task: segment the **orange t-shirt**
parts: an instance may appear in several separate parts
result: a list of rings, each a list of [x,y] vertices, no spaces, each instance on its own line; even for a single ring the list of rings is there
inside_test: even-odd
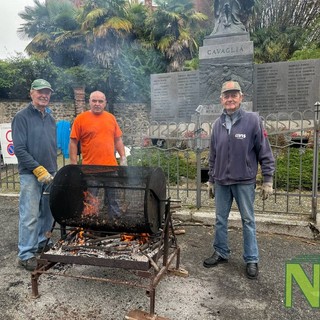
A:
[[[82,157],[82,164],[101,165],[118,165],[115,156],[115,143],[114,145],[115,138],[122,137],[122,132],[117,122],[115,117],[111,114],[105,111],[102,114],[96,115],[90,111],[87,111],[80,114],[76,117],[72,126],[70,137],[80,141]]]

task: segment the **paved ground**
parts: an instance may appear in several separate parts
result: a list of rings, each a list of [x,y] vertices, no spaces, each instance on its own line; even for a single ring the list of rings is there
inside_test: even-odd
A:
[[[174,320],[243,320],[255,320],[320,319],[320,308],[313,308],[295,285],[293,289],[293,308],[284,308],[285,290],[285,263],[299,255],[320,255],[320,241],[311,239],[304,239],[287,235],[268,234],[263,232],[258,233],[261,258],[259,280],[250,280],[245,277],[242,259],[242,241],[241,230],[235,227],[230,230],[230,244],[233,253],[229,263],[208,270],[202,266],[203,259],[212,254],[211,247],[213,229],[202,224],[184,225],[186,233],[178,236],[178,243],[181,248],[181,265],[190,273],[186,278],[169,275],[165,276],[157,286],[156,299],[156,314]],[[24,320],[37,319],[46,320],[69,319],[122,320],[129,311],[134,309],[149,310],[149,299],[146,295],[144,289],[93,281],[79,280],[57,276],[41,275],[39,285],[40,298],[33,300],[31,297],[30,273],[15,266],[16,254],[18,214],[18,198],[0,197],[0,219],[1,223],[0,242],[1,259],[0,264],[0,320]],[[124,274],[123,270],[106,268],[75,266],[61,266],[61,273],[73,271],[83,273],[90,276],[113,276],[123,280]],[[310,272],[312,265],[306,262],[303,266],[311,280]],[[190,224],[187,220],[184,224]]]

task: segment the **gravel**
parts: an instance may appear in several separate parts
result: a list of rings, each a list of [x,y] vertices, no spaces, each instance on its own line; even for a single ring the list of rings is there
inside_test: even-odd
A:
[[[302,294],[295,295],[294,308],[289,309],[284,307],[285,262],[298,255],[305,254],[320,255],[319,242],[280,235],[258,234],[261,256],[259,280],[255,281],[249,280],[245,277],[242,256],[241,230],[231,229],[229,233],[232,256],[228,263],[212,269],[203,268],[202,260],[212,253],[211,243],[213,236],[213,228],[197,224],[184,225],[186,233],[176,237],[181,250],[181,267],[188,271],[189,277],[181,277],[169,274],[163,276],[156,289],[156,314],[174,320],[238,320],[293,319],[297,320],[319,318],[320,314],[319,310],[312,309]],[[144,289],[122,285],[116,285],[100,281],[78,279],[61,276],[68,273],[74,275],[84,275],[92,277],[109,277],[120,280],[132,279],[133,275],[121,269],[104,268],[92,266],[68,265],[57,265],[55,271],[60,275],[41,275],[39,279],[39,288],[40,298],[31,299],[31,280],[30,273],[16,266],[18,223],[18,197],[0,197],[0,217],[2,226],[0,236],[0,253],[2,258],[0,262],[0,320],[7,320],[65,320],[93,319],[100,320],[122,320],[128,312],[135,309],[149,311],[149,300]],[[54,231],[54,238],[58,240],[59,232]]]

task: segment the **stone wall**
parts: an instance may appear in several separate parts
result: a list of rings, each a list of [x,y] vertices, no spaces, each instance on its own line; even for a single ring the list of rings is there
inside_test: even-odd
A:
[[[0,101],[0,123],[10,123],[17,112],[25,107],[30,101]],[[71,121],[74,119],[75,111],[74,103],[70,102],[65,103],[63,102],[54,102],[50,103],[50,107],[54,116],[57,121],[62,120],[67,120]]]
[[[137,122],[138,121],[144,122],[149,121],[149,110],[146,104],[140,103],[131,103],[129,104],[123,103],[114,105],[114,112],[116,117],[120,123],[125,123],[127,119]],[[17,112],[25,107],[30,101],[0,101],[0,123],[10,123]],[[68,120],[72,122],[76,114],[75,105],[73,102],[51,102],[50,107],[56,120]],[[122,130],[126,130],[123,127]]]
[[[124,104],[115,104],[113,107],[115,116],[123,133],[123,140],[126,146],[133,145],[141,145],[144,137],[148,131],[150,124],[150,114],[149,109],[146,104],[140,103],[134,103],[128,104],[122,103]]]
[[[114,114],[117,119],[125,119],[138,120],[143,122],[145,121],[149,121],[150,119],[150,112],[147,105],[143,103],[129,103],[131,104],[123,103],[115,104],[113,108],[114,110]]]

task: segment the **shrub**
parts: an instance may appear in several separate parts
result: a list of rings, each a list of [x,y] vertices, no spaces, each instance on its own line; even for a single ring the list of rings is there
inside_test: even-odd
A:
[[[277,188],[286,188],[290,190],[297,189],[312,190],[313,162],[313,150],[308,148],[287,148],[282,151],[276,158],[276,168],[275,175],[277,183]]]
[[[196,157],[196,153],[191,150],[179,150],[175,148],[167,149],[158,148],[154,147],[137,148],[131,149],[131,156],[128,157],[129,165],[140,166],[161,167],[165,173],[168,182],[172,184],[179,183],[182,177],[187,177],[190,179],[195,179],[197,170]],[[290,191],[297,189],[306,190],[312,190],[313,170],[313,149],[307,148],[297,148],[287,147],[278,153],[274,152],[276,160],[276,167],[274,179],[276,182],[277,189],[284,189]],[[201,167],[207,167],[208,149],[202,153],[201,162]],[[257,183],[263,182],[260,168],[257,177]]]
[[[181,176],[187,177],[191,179],[195,179],[196,175],[196,164],[194,158],[190,152],[185,152],[175,149],[170,150],[153,147],[149,147],[145,148],[133,149],[132,148],[130,157],[128,157],[128,161],[130,165],[138,166],[161,167],[165,173],[170,184],[171,183],[178,183]]]

